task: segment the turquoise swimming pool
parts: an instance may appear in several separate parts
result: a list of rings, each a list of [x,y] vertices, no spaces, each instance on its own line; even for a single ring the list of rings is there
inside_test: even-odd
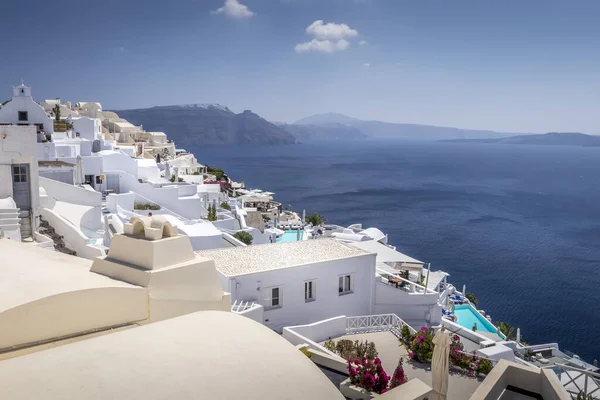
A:
[[[277,243],[281,243],[294,242],[298,240],[298,230],[288,230],[290,231],[285,231],[283,235],[275,240]],[[300,229],[300,240],[303,240],[304,231]]]
[[[477,325],[477,330],[492,333],[498,333],[498,330],[487,320],[480,315],[471,305],[467,304],[461,305],[456,305],[454,312],[457,318],[457,323],[463,327],[467,329],[471,330],[476,322]]]

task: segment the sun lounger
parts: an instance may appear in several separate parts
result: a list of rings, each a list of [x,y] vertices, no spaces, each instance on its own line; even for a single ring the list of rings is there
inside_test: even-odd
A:
[[[543,353],[536,353],[535,356],[538,362],[542,363],[543,364],[549,364],[549,360],[544,358],[542,354]]]
[[[461,297],[457,295],[455,296],[451,296],[450,299],[451,301],[459,303],[463,303],[464,301],[465,300]]]

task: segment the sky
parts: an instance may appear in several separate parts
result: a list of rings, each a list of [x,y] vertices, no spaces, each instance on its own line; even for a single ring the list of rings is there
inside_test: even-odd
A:
[[[105,109],[125,109],[188,103],[220,103],[237,112],[249,109],[272,121],[291,122],[312,114],[336,112],[363,119],[527,133],[554,131],[600,133],[600,1],[510,0],[417,0],[107,0],[91,2],[20,0],[0,4],[0,100],[11,97],[11,87],[25,80],[37,101],[56,97],[71,101],[100,101]]]

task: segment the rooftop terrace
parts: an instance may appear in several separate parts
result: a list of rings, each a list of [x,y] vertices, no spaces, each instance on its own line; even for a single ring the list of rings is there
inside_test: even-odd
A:
[[[318,240],[310,240],[285,243],[253,245],[242,247],[202,250],[197,252],[202,257],[214,259],[218,271],[227,276],[243,275],[258,272],[292,267],[365,255],[369,254],[368,252],[333,239],[322,239]]]

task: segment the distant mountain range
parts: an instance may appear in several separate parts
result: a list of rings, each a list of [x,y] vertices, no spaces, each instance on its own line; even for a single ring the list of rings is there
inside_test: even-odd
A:
[[[186,105],[162,106],[142,109],[122,110],[114,111],[121,117],[136,125],[142,125],[146,131],[161,131],[166,133],[168,137],[181,146],[203,144],[294,144],[296,141],[293,135],[286,130],[264,119],[248,110],[238,114],[233,112],[225,106],[217,104],[190,104]]]
[[[358,131],[368,138],[426,139],[431,140],[451,139],[490,138],[499,138],[514,135],[514,133],[503,133],[485,130],[474,130],[436,126],[385,122],[377,121],[361,120],[349,117],[345,115],[336,113],[329,113],[325,114],[320,114],[297,120],[294,125],[309,125],[317,128],[335,124],[339,127],[346,127],[349,133]]]
[[[580,133],[568,133],[552,132],[544,134],[522,135],[513,136],[502,138],[474,139],[465,139],[443,140],[444,142],[479,143],[515,144],[542,145],[582,146],[585,147],[591,147],[600,146],[600,136],[589,135]]]
[[[581,134],[554,133],[539,135],[504,133],[485,130],[474,130],[436,126],[361,120],[335,113],[320,114],[301,119],[292,124],[269,122],[249,110],[236,114],[227,107],[219,104],[188,104],[184,105],[160,106],[150,108],[115,111],[122,117],[137,125],[143,125],[147,131],[163,131],[180,146],[202,144],[291,144],[316,140],[333,140],[398,139],[413,139],[465,141],[492,143],[549,144],[567,144],[581,146],[599,146],[600,137]]]

